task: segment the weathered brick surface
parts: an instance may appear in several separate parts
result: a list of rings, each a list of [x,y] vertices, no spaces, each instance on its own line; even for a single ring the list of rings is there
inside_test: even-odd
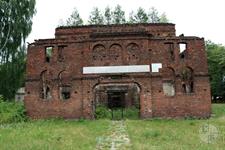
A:
[[[63,117],[64,118],[79,118],[83,117],[92,119],[94,116],[95,89],[96,85],[107,84],[127,84],[136,83],[140,88],[140,112],[141,118],[162,117],[168,118],[185,117],[209,117],[211,112],[210,90],[206,56],[204,44],[204,39],[196,37],[175,36],[175,24],[137,24],[135,25],[121,25],[99,26],[65,27],[56,29],[55,39],[50,39],[38,40],[29,45],[28,51],[26,77],[26,89],[25,104],[27,111],[29,117],[36,118]],[[100,74],[86,75],[82,73],[82,68],[88,66],[137,65],[149,65],[152,63],[162,63],[163,68],[157,73],[136,73],[122,74],[122,78],[116,79],[110,79],[110,74],[104,75]],[[181,73],[183,67],[188,67],[192,69],[194,74],[193,81],[194,84],[192,93],[184,93],[182,86],[182,80]],[[50,88],[51,98],[47,100],[40,98],[41,78],[41,73],[47,69],[47,83]],[[71,97],[67,100],[61,100],[59,94],[59,76],[61,76],[63,84],[71,86]],[[163,82],[169,79],[174,79],[175,96],[166,96],[163,91]],[[52,57],[49,63],[45,61],[45,47],[53,46],[53,50]],[[181,59],[179,55],[179,43],[187,43],[185,59]],[[174,73],[173,77],[163,76],[163,69],[168,67],[172,69]],[[173,43],[173,54],[174,60],[172,60],[166,43]],[[62,58],[59,58],[60,46],[66,46],[61,50]]]

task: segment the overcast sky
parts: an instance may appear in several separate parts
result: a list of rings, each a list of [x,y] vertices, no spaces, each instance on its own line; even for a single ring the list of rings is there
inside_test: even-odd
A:
[[[129,16],[129,12],[132,10],[137,10],[138,7],[143,7],[147,12],[149,8],[154,7],[161,13],[165,12],[170,21],[171,22],[176,24],[176,31],[177,35],[182,33],[186,36],[194,36],[203,37],[208,40],[225,45],[225,0],[188,0],[184,1],[180,0],[36,0],[36,8],[37,12],[33,19],[33,27],[32,31],[27,40],[27,42],[32,42],[36,39],[54,38],[55,29],[59,23],[60,19],[66,20],[72,12],[74,7],[77,8],[82,18],[86,21],[93,7],[97,7],[103,10],[107,6],[114,8],[117,4],[121,5],[123,10],[125,10],[127,16]]]

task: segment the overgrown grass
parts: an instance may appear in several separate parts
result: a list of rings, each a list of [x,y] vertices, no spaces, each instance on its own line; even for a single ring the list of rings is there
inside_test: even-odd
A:
[[[195,149],[200,150],[209,150],[213,149],[220,150],[224,150],[225,140],[225,104],[213,104],[213,110],[214,116],[209,119],[201,119],[203,120],[193,119],[167,120],[159,119],[143,120],[127,119],[125,122],[130,139],[131,145],[133,150],[147,150],[151,149],[160,150],[174,150],[178,149],[185,150]],[[110,121],[109,119],[87,120],[70,121],[61,119],[52,119],[50,120],[45,120],[31,121],[16,123],[0,124],[0,150],[69,150],[73,149],[78,150],[92,150],[96,148],[97,140],[100,137],[104,137],[107,132],[108,134]],[[200,139],[199,134],[201,127],[206,124],[214,125],[218,130],[218,137],[211,143],[206,143]]]
[[[68,121],[62,120],[56,119],[58,120],[42,120],[23,123],[5,124],[0,126],[0,149],[3,150],[91,150],[95,148],[96,144],[97,137],[104,135],[108,128],[109,124],[109,120],[87,121],[89,120],[73,121]]]
[[[214,118],[221,117],[225,117],[225,104],[213,104],[212,107],[213,105],[212,111],[212,115]]]
[[[143,120],[127,120],[126,123],[128,128],[128,132],[132,142],[132,148],[135,150],[149,149],[164,150],[172,150],[176,149],[187,150],[193,149],[202,150],[209,150],[214,149],[223,150],[225,143],[225,104],[213,104],[213,112],[215,116],[209,119],[197,120],[198,119],[186,120],[165,120],[161,119]],[[200,139],[200,130],[204,124],[216,126],[219,135],[212,143],[206,143]]]

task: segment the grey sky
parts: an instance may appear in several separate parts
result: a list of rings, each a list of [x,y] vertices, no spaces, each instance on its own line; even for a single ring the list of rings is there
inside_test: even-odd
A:
[[[152,7],[155,7],[160,13],[165,12],[172,23],[176,23],[176,30],[178,35],[182,33],[187,36],[196,36],[203,37],[207,40],[211,40],[216,43],[220,43],[225,45],[225,0],[189,0],[187,1],[177,0],[116,0],[36,0],[36,6],[37,12],[33,20],[33,29],[30,35],[27,40],[28,42],[32,42],[36,39],[50,38],[54,38],[55,29],[59,23],[60,19],[66,20],[70,15],[74,7],[76,7],[80,13],[81,17],[86,21],[93,7],[98,7],[103,10],[107,6],[114,8],[119,3],[126,12],[127,17],[132,10],[137,10],[138,7],[142,7],[147,10]]]

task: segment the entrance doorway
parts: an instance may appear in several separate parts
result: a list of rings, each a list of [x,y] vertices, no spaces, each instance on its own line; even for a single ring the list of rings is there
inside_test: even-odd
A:
[[[116,119],[120,119],[124,118],[131,119],[138,119],[140,115],[140,87],[135,83],[109,83],[105,84],[104,82],[104,84],[100,84],[95,86],[94,89],[94,95],[93,112],[95,112],[95,118],[100,118],[97,116],[110,116],[106,118]]]

